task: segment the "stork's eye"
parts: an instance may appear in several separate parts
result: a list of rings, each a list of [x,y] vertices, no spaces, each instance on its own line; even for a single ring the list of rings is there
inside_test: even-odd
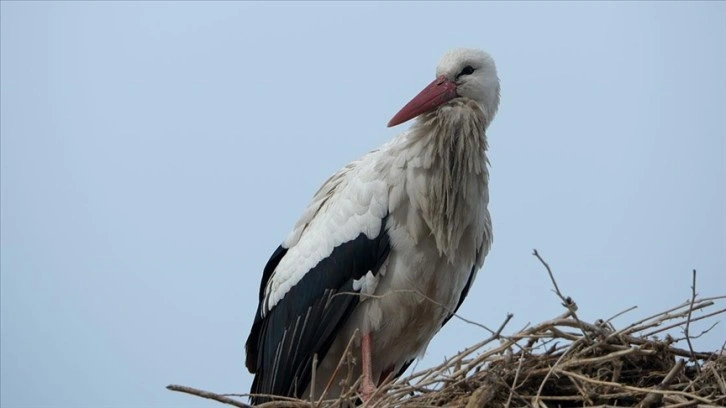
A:
[[[469,75],[473,73],[474,72],[474,68],[471,66],[467,65],[456,77],[457,79],[462,76],[465,75]]]

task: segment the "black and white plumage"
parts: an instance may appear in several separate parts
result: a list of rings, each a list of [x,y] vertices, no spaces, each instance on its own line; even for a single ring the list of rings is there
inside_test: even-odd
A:
[[[387,375],[397,376],[417,357],[422,355],[430,341],[462,303],[491,246],[492,231],[488,208],[487,129],[499,105],[499,83],[493,59],[483,51],[472,49],[455,49],[443,56],[437,68],[437,78],[391,120],[389,127],[417,117],[411,128],[337,172],[322,185],[287,238],[273,254],[264,269],[259,295],[259,305],[246,346],[246,366],[255,376],[250,393],[305,397],[312,391],[317,399],[328,383],[332,384],[326,396],[335,397],[341,392],[339,378],[329,381],[351,337],[362,352],[353,379],[363,374],[361,393],[365,400]],[[310,390],[312,362],[317,353],[315,389]],[[255,404],[267,401],[266,397],[252,397]]]

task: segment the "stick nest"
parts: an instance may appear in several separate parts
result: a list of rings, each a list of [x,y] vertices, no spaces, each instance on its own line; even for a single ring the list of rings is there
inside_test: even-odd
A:
[[[412,375],[388,386],[374,406],[423,407],[428,406],[485,407],[504,407],[663,406],[726,406],[726,354],[719,352],[697,352],[678,347],[686,338],[676,339],[668,335],[658,339],[657,334],[669,329],[687,325],[688,312],[714,305],[713,298],[684,303],[678,307],[618,330],[606,322],[585,323],[570,312],[509,336],[494,336],[467,349],[438,366]],[[708,318],[724,312],[720,310],[691,320]]]
[[[726,296],[698,299],[695,292],[695,270],[691,299],[675,307],[617,329],[610,322],[630,309],[606,321],[585,322],[577,317],[577,305],[570,299],[562,296],[546,263],[540,258],[550,274],[557,293],[567,311],[556,318],[531,326],[511,335],[501,334],[511,315],[489,337],[451,357],[438,366],[426,369],[380,386],[373,397],[364,407],[430,407],[439,406],[472,408],[477,407],[707,407],[726,406],[726,353],[723,349],[712,352],[700,352],[693,349],[691,340],[706,334],[717,325],[726,308],[720,307]],[[357,392],[358,382],[353,382],[348,393],[332,401],[313,396],[306,400],[283,398],[259,406],[264,407],[346,407],[360,403]],[[250,406],[232,397],[244,397],[244,394],[217,394],[187,387],[171,385],[169,389],[188,393],[240,407]],[[690,335],[691,324],[698,321],[712,325],[696,336]],[[350,352],[350,357],[345,364],[352,364],[354,353]]]

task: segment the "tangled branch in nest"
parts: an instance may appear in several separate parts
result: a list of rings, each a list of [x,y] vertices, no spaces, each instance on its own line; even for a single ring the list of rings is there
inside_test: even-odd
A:
[[[638,321],[616,331],[610,322],[614,318],[588,323],[577,317],[575,302],[561,294],[549,267],[535,251],[535,255],[547,269],[559,296],[567,310],[564,314],[508,336],[500,335],[512,315],[491,336],[448,359],[441,364],[379,387],[374,396],[364,407],[415,407],[448,406],[471,408],[478,407],[580,407],[587,406],[686,407],[726,405],[726,352],[696,352],[690,340],[709,332],[719,321],[697,336],[690,336],[691,323],[721,316],[726,310],[718,305],[726,296],[697,299],[694,274],[691,299],[675,307]],[[326,407],[355,405],[357,384],[352,384],[349,392],[334,400],[297,400],[286,398],[260,405],[266,407]],[[222,395],[180,386],[168,386],[171,390],[184,392],[245,408],[250,406],[230,397],[246,395]],[[665,332],[675,328],[683,328],[684,337],[677,339]],[[687,342],[687,350],[679,345]],[[695,311],[704,312],[695,317]]]

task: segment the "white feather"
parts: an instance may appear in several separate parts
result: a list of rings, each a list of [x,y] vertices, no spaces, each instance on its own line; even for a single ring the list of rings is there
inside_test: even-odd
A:
[[[377,162],[380,151],[370,153],[359,160],[350,164],[330,178],[320,189],[283,245],[289,249],[269,279],[265,292],[266,310],[271,310],[285,295],[290,289],[302,279],[309,270],[331,254],[336,246],[354,239],[363,232],[368,238],[373,238],[380,232],[382,219],[387,212],[388,202],[386,182],[373,173],[373,164]]]

